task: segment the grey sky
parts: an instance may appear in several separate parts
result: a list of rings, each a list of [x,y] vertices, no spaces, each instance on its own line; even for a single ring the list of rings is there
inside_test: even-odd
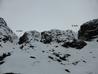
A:
[[[10,28],[11,27],[14,31],[15,33],[15,30],[20,29],[24,30],[25,31],[32,30],[36,30],[40,31],[52,29],[56,28],[59,29],[63,29],[63,30],[68,28],[71,29],[71,25],[75,24],[80,25],[84,22],[89,20],[91,19],[98,18],[98,0],[0,0],[0,16],[4,18],[7,22]],[[77,30],[74,28],[73,28],[73,29]]]

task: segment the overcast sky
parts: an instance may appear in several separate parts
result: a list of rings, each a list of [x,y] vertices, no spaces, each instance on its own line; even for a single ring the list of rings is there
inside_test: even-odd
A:
[[[15,30],[22,30],[26,31],[31,30],[36,30],[40,31],[52,29],[57,28],[55,29],[60,29],[65,30],[69,28],[70,29],[71,29],[71,25],[75,24],[80,25],[86,21],[93,19],[98,18],[98,0],[0,0],[0,17],[3,17],[7,22],[9,27],[13,29],[15,33]],[[76,30],[78,29],[74,28],[72,29]]]

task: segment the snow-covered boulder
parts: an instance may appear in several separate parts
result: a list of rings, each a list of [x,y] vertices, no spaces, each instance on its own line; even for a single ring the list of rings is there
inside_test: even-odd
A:
[[[41,42],[46,43],[55,42],[59,43],[62,42],[66,42],[64,41],[69,42],[73,40],[73,39],[77,39],[77,37],[76,33],[71,30],[64,30],[66,31],[55,29],[53,29],[49,31],[45,31],[41,33]]]
[[[34,41],[40,41],[41,37],[40,33],[37,31],[29,31],[27,32],[26,32],[22,35],[24,36],[21,36],[18,43],[20,44],[33,42]]]
[[[20,44],[32,42],[37,41],[44,43],[57,42],[58,43],[67,41],[66,42],[72,41],[73,39],[77,39],[77,34],[71,30],[64,30],[66,31],[55,29],[51,29],[53,30],[46,31],[40,32],[42,33],[35,31],[29,31],[24,33],[23,36],[21,36],[18,43]]]

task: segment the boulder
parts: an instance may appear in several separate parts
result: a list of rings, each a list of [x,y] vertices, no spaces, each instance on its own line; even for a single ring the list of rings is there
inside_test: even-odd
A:
[[[56,42],[59,43],[66,41],[70,42],[71,41],[74,39],[78,38],[77,37],[76,33],[71,30],[64,30],[66,31],[56,29],[52,29],[52,30],[41,32],[41,42],[46,43]]]
[[[83,41],[79,40],[74,40],[71,42],[64,42],[64,44],[62,46],[67,48],[70,47],[78,49],[82,49],[83,47],[87,45],[87,43]]]
[[[26,31],[23,35],[23,37],[22,35],[19,39],[19,43],[18,41],[19,44],[27,43],[28,39]]]
[[[51,42],[52,41],[52,37],[50,32],[48,31],[43,31],[45,32],[41,32],[41,42],[45,43],[46,44]]]
[[[29,32],[25,32],[19,39],[19,42],[17,43],[21,44],[26,43],[30,43],[31,41],[35,42],[33,41],[40,41],[41,37],[40,33],[36,31],[27,31]]]
[[[94,19],[94,20],[89,21],[81,25],[80,30],[78,32],[78,37],[79,39],[88,41],[93,39],[97,37],[98,35],[98,19]]]

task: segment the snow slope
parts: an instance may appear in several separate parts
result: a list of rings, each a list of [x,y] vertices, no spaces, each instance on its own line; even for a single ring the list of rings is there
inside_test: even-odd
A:
[[[88,45],[87,46],[80,50],[79,50],[72,48],[65,48],[61,46],[60,45],[55,43],[54,45],[54,43],[48,44],[44,44],[39,42],[35,42],[31,44],[35,47],[32,49],[22,50],[17,47],[15,47],[15,49],[11,51],[11,56],[8,57],[4,59],[5,63],[0,66],[0,70],[1,74],[6,73],[11,73],[9,72],[24,74],[98,74],[97,68],[98,66],[98,46],[96,41],[92,41],[94,42],[88,42]],[[63,56],[67,54],[70,54],[70,56],[66,57],[66,60],[61,60],[61,62],[60,62],[56,60],[60,58],[53,54],[55,53],[60,53],[60,56]],[[64,71],[68,69],[68,70],[70,72]],[[9,49],[8,47],[7,49]]]

